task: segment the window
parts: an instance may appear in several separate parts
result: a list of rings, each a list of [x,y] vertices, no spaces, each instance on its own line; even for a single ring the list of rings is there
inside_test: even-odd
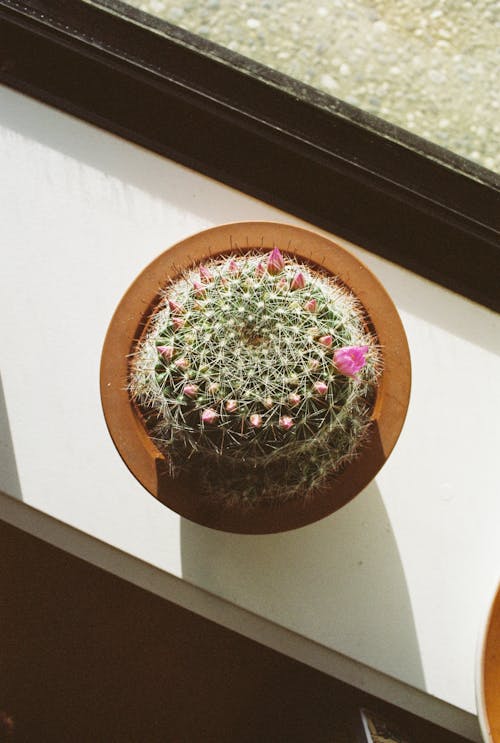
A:
[[[462,1],[444,0],[415,0],[411,2],[380,0],[291,0],[283,2],[226,0],[126,0],[131,6],[158,17],[367,111],[500,173],[500,47],[498,43],[500,24],[500,6],[491,0]]]
[[[29,0],[20,6],[15,0],[1,0],[0,81],[108,129],[354,241],[402,265],[490,307],[499,308],[499,179],[494,172],[337,98],[152,15],[115,0],[91,3],[80,0]]]

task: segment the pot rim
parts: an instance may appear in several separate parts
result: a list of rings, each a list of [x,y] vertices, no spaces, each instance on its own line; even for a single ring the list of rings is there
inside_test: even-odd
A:
[[[491,699],[500,699],[500,582],[496,581],[494,589],[489,593],[490,599],[482,620],[476,652],[475,685],[477,712],[482,735],[486,743],[498,743],[500,739],[498,735],[494,738],[494,728],[500,732],[500,700],[492,710]]]
[[[411,386],[411,368],[409,350],[404,329],[394,304],[378,280],[358,258],[328,238],[302,227],[270,221],[233,222],[212,227],[187,237],[169,248],[155,259],[138,275],[120,301],[109,326],[102,352],[100,378],[101,400],[107,426],[117,450],[131,472],[150,493],[182,516],[206,526],[233,532],[255,534],[271,533],[302,527],[332,513],[352,499],[375,477],[396,444],[406,416]],[[364,308],[380,345],[383,365],[372,415],[370,438],[357,457],[304,500],[294,499],[279,503],[262,502],[254,506],[219,505],[198,496],[194,476],[169,477],[164,457],[155,446],[144,428],[141,417],[127,390],[129,367],[128,358],[157,304],[162,286],[185,269],[218,254],[259,249],[271,249],[275,244],[285,253],[293,254],[332,273],[348,286]]]

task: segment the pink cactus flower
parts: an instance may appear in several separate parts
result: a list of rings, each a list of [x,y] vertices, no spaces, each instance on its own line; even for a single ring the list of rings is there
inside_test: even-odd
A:
[[[197,394],[199,389],[197,385],[193,384],[186,384],[183,389],[183,394],[188,397],[194,398]]]
[[[206,288],[202,283],[197,280],[193,280],[193,282],[192,283],[195,295],[199,297],[204,296],[206,292]]]
[[[174,327],[175,331],[181,328],[185,325],[185,321],[183,318],[179,317],[173,317],[172,319],[172,323]]]
[[[295,393],[291,393],[288,397],[288,401],[291,406],[293,407],[297,405],[301,402],[301,397],[299,394]]]
[[[163,345],[157,347],[157,351],[164,359],[170,361],[173,357],[174,351],[174,347],[170,345]]]
[[[280,273],[283,269],[285,264],[284,259],[280,251],[277,247],[275,246],[269,255],[267,262],[267,269],[268,273],[272,275],[276,275]]]
[[[238,409],[238,404],[236,400],[231,399],[226,402],[225,407],[226,411],[230,413],[234,412]]]
[[[234,275],[238,275],[240,271],[239,267],[237,263],[234,259],[231,259],[231,260],[228,265],[228,272]]]
[[[358,371],[366,364],[366,357],[369,350],[369,346],[351,346],[338,349],[334,352],[333,361],[336,368],[340,373],[350,377],[356,378]]]
[[[295,275],[292,280],[290,287],[291,291],[304,288],[306,285],[306,281],[303,273],[299,271]]]
[[[289,430],[294,424],[294,423],[293,419],[289,416],[284,415],[280,417],[279,421],[279,425],[282,430]]]
[[[179,314],[183,312],[184,311],[182,306],[178,304],[175,300],[169,299],[168,300],[168,304],[171,311]]]
[[[250,420],[250,425],[254,428],[258,428],[262,426],[262,417],[259,413],[255,413],[251,415],[250,414],[249,422]]]
[[[202,423],[207,424],[213,424],[218,418],[218,413],[212,408],[205,408],[201,413],[201,419]]]
[[[326,335],[319,338],[319,343],[327,347],[331,347],[332,343],[332,336],[330,335]]]
[[[174,363],[180,370],[184,371],[188,369],[189,367],[189,360],[184,357],[179,357]]]
[[[318,381],[314,383],[313,388],[316,393],[320,395],[326,395],[326,394],[328,390],[328,386],[325,382],[321,381]]]
[[[308,311],[312,313],[315,313],[317,309],[317,303],[316,299],[312,298],[305,303],[304,308]]]

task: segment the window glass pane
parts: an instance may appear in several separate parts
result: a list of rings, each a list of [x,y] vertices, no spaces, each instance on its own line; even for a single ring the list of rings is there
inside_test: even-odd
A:
[[[447,148],[492,170],[500,172],[500,5],[499,0],[251,0],[128,0],[129,4],[300,80]]]

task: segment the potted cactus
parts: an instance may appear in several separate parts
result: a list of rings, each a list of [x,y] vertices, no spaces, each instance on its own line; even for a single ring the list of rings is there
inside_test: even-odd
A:
[[[346,280],[346,261],[351,275],[359,274],[365,291],[367,278],[372,297],[383,296],[387,322],[392,326],[392,348],[399,348],[399,420],[391,425],[391,449],[401,428],[409,392],[409,365],[407,347],[397,314],[380,285],[355,258],[320,236],[291,226],[268,223],[244,223],[216,228],[184,241],[155,262],[129,291],[110,328],[103,357],[102,390],[107,424],[127,464],[151,492],[183,515],[210,526],[242,532],[266,532],[298,527],[337,509],[372,478],[388,453],[381,441],[378,408],[388,412],[381,393],[394,374],[394,363],[366,300]],[[145,469],[137,462],[137,449],[149,452],[149,464]],[[154,281],[152,296],[143,297],[144,283]],[[120,337],[121,357],[117,364],[116,339]],[[123,336],[123,310],[127,317],[127,334]],[[127,426],[118,412],[124,406]],[[330,266],[333,251],[338,271]],[[134,442],[123,437],[131,429]]]

